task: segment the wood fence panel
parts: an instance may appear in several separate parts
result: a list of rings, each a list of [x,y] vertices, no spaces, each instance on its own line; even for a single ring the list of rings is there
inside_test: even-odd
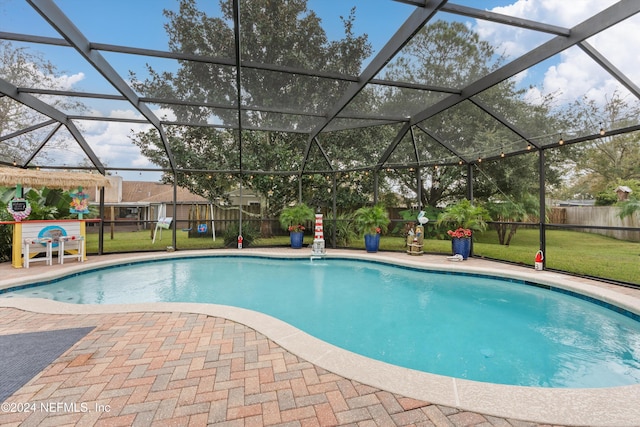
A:
[[[566,215],[566,224],[611,227],[619,227],[640,228],[640,218],[636,215],[620,219],[619,214],[620,208],[612,206],[598,206],[596,207],[565,207]],[[584,229],[584,231],[600,234],[623,240],[634,241],[640,241],[640,231],[612,230]]]

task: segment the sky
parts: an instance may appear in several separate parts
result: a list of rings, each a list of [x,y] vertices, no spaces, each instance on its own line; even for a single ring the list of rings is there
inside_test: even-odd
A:
[[[107,1],[69,0],[57,0],[56,4],[72,19],[90,41],[163,50],[167,50],[167,37],[163,25],[162,9],[176,9],[177,0],[111,0]],[[551,93],[557,94],[561,100],[569,102],[585,95],[602,102],[620,85],[578,48],[573,48],[518,76],[521,86],[528,89],[528,97],[534,102]],[[402,24],[415,7],[389,0],[309,0],[308,4],[321,18],[330,39],[342,37],[342,26],[339,16],[347,16],[353,4],[357,4],[354,33],[367,33],[376,53]],[[476,0],[452,0],[452,3],[490,10],[512,16],[536,20],[564,27],[570,27],[612,4],[616,0],[490,0],[480,2]],[[112,166],[125,167],[154,167],[129,141],[130,130],[140,130],[144,127],[126,123],[84,122],[86,140],[105,164]],[[623,40],[640,40],[640,15],[631,19],[592,38],[588,41],[608,58],[611,62],[636,83],[640,82],[640,56],[634,48],[631,52]],[[118,94],[89,64],[67,49],[39,46],[35,47],[55,64],[61,73],[57,78],[60,88],[93,92]],[[461,20],[479,33],[482,38],[494,44],[500,42],[500,49],[509,60],[516,58],[528,50],[548,40],[550,36],[518,28],[443,14],[441,18]],[[0,31],[60,37],[24,0],[0,0]],[[104,57],[126,78],[129,70],[140,71],[149,58],[103,53]],[[139,113],[125,102],[103,102],[90,107],[101,110],[100,115],[122,117],[139,117]],[[120,172],[127,179],[157,179],[159,174]],[[218,2],[214,0],[199,0],[208,13],[215,14]],[[166,67],[159,60],[158,67]],[[159,117],[163,111],[155,111]]]

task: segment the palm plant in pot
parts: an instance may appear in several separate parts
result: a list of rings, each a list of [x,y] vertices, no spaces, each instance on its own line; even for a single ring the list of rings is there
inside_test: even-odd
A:
[[[484,231],[487,227],[487,221],[491,219],[488,212],[483,206],[473,205],[469,199],[463,199],[445,208],[438,217],[437,222],[438,225],[445,224],[451,228],[446,232],[452,239],[452,255],[461,254],[464,260],[470,256],[472,235],[474,231]]]
[[[390,222],[389,216],[386,208],[380,204],[368,207],[362,207],[355,211],[353,219],[355,228],[358,233],[364,236],[365,241],[365,245],[367,252],[377,252],[379,247],[380,234],[387,231],[387,228]]]
[[[305,228],[304,223],[314,220],[315,216],[313,209],[304,203],[298,203],[298,204],[284,208],[281,212],[279,219],[281,226],[290,232],[290,239],[291,247],[297,249],[302,247],[304,232]]]

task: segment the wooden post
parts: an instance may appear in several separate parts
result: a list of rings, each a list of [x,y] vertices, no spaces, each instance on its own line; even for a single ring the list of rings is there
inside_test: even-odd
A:
[[[22,222],[15,222],[13,225],[13,235],[12,258],[12,263],[13,267],[18,268],[22,268],[22,249],[23,245],[22,238]]]
[[[111,219],[110,226],[110,236],[111,240],[114,240],[114,230],[115,212],[115,208],[116,207],[112,206],[110,208]]]
[[[149,214],[149,218],[148,219],[150,220],[155,217],[155,211],[153,207],[154,206],[150,206]],[[150,228],[150,239],[152,239],[153,241],[155,230],[155,225],[152,224]]]

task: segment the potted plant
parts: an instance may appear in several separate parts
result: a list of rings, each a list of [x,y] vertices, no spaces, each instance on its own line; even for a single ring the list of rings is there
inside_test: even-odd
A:
[[[304,232],[305,228],[304,223],[314,220],[315,216],[314,210],[304,203],[298,203],[298,204],[284,208],[281,213],[279,219],[281,226],[290,232],[290,237],[291,247],[297,249],[302,247]]]
[[[386,208],[382,204],[378,204],[370,207],[362,207],[355,211],[353,219],[354,221],[354,225],[358,233],[364,236],[365,241],[365,245],[367,252],[377,252],[379,247],[380,234],[387,231],[387,227],[390,222],[389,216]]]
[[[487,227],[486,221],[490,220],[488,211],[483,207],[474,205],[467,199],[463,199],[445,208],[443,212],[438,216],[437,225],[443,224],[448,225],[451,229],[446,232],[452,239],[452,255],[461,254],[464,260],[469,257],[471,250],[471,242],[473,231],[484,231]]]

